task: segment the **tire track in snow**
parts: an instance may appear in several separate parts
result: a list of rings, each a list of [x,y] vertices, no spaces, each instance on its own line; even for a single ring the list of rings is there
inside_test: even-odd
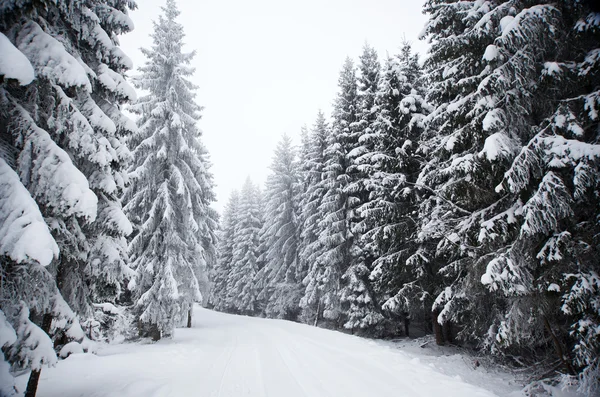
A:
[[[279,356],[282,362],[286,368],[291,377],[298,386],[304,396],[305,397],[312,397],[306,390],[304,386],[302,384],[298,379],[295,373],[291,369],[289,365],[288,360],[282,355],[281,351],[277,345],[276,341],[273,345]]]
[[[254,347],[255,367],[257,378],[261,392],[262,397],[267,397],[266,389],[264,379],[264,375],[258,340],[255,336],[253,339],[254,343]]]
[[[229,355],[222,372],[218,390],[217,392],[217,396],[220,397],[222,396],[224,381],[233,357],[234,353],[238,346],[239,340],[238,336],[236,334],[234,344],[231,349]]]
[[[392,371],[385,366],[379,364],[374,360],[368,360],[366,368],[364,357],[358,354],[351,354],[344,350],[331,348],[329,345],[318,343],[311,338],[294,334],[293,338],[287,337],[291,340],[303,339],[302,348],[298,343],[290,343],[286,345],[294,357],[310,356],[311,363],[319,362],[321,364],[320,368],[324,368],[330,376],[331,379],[351,379],[351,380],[364,378],[365,369],[376,368],[382,372],[389,373],[391,379],[397,378],[398,374]],[[360,382],[360,386],[364,388],[367,383],[369,386],[366,395],[393,395],[397,393],[397,388],[391,384],[374,383],[369,378],[364,382]],[[345,382],[339,384],[333,388],[337,392],[340,388],[346,390],[344,396],[365,395],[364,393],[357,393],[357,389],[352,387],[353,381],[349,384]],[[322,379],[325,374],[316,370],[316,366],[306,366],[306,369],[313,374],[312,379]],[[422,391],[409,384],[403,383],[402,387],[411,391],[411,396],[418,396],[422,395]],[[290,334],[283,329],[278,329],[279,334]],[[324,351],[331,352],[325,356],[322,355]],[[345,375],[342,377],[334,376],[341,373]],[[355,374],[349,377],[348,374]],[[359,363],[355,366],[353,363]]]

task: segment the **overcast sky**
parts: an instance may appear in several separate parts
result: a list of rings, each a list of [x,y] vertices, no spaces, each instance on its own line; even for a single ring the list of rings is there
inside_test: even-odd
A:
[[[276,0],[179,0],[180,16],[186,35],[186,51],[196,50],[194,83],[199,86],[197,102],[205,107],[199,125],[203,132],[203,141],[210,152],[218,202],[214,206],[221,211],[232,189],[240,188],[248,175],[262,185],[268,175],[273,149],[283,133],[289,134],[297,142],[302,124],[312,125],[319,108],[329,115],[337,90],[338,74],[347,55],[357,60],[366,41],[373,46],[382,58],[395,52],[406,37],[418,52],[425,54],[427,44],[417,39],[427,19],[421,12],[422,0],[306,0],[295,2]],[[135,69],[145,60],[138,48],[151,46],[152,21],[157,19],[166,0],[139,0],[138,9],[130,14],[136,26],[133,32],[121,37],[122,48],[133,60]]]

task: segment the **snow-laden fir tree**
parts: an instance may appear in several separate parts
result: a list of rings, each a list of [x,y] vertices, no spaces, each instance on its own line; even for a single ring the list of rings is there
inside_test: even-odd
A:
[[[424,8],[432,15],[425,31],[434,44],[426,64],[432,86],[429,96],[436,106],[430,118],[429,136],[422,147],[430,159],[417,181],[432,193],[421,205],[420,243],[429,248],[423,256],[437,266],[445,281],[433,306],[439,323],[458,322],[461,326],[460,338],[488,347],[491,352],[512,355],[528,350],[528,359],[539,359],[534,353],[555,352],[563,371],[582,374],[587,388],[597,372],[597,348],[592,324],[597,323],[597,251],[591,237],[597,216],[597,147],[597,56],[598,17],[583,3],[559,2],[536,2],[525,4],[510,1],[495,3],[468,2],[452,3],[429,1]],[[572,84],[575,79],[587,84]]]
[[[510,46],[532,42],[532,35],[537,38],[536,47],[529,50],[542,58],[533,58],[539,86],[534,93],[534,102],[544,98],[542,109],[537,109],[535,124],[522,139],[523,145],[496,191],[507,196],[506,209],[487,216],[479,230],[479,241],[485,246],[501,245],[492,258],[488,259],[481,280],[490,290],[506,298],[506,305],[490,328],[488,343],[492,350],[509,354],[536,344],[559,357],[561,371],[580,376],[580,391],[591,396],[600,392],[599,367],[600,282],[598,277],[600,252],[597,243],[599,215],[600,131],[598,118],[600,77],[599,57],[600,15],[585,3],[540,4],[516,10],[514,15],[503,16],[504,23],[510,22],[516,26],[504,26],[502,36],[495,39],[493,44],[498,50],[497,64],[504,65],[511,63]],[[545,31],[552,27],[552,36]],[[542,15],[543,21],[535,22]]]
[[[179,13],[174,0],[168,0],[158,21],[154,25],[152,48],[142,50],[147,60],[134,84],[149,93],[137,101],[131,109],[139,115],[138,130],[130,140],[135,162],[131,169],[131,184],[128,189],[126,210],[136,226],[136,233],[129,246],[133,266],[136,273],[130,285],[135,299],[135,310],[141,335],[150,335],[155,339],[172,336],[175,327],[187,318],[190,327],[192,304],[202,299],[198,277],[212,251],[215,240],[216,215],[210,205],[214,198],[212,175],[209,170],[208,153],[201,141],[201,133],[197,126],[201,108],[194,101],[196,88],[188,79],[195,71],[189,64],[195,54],[182,52],[184,34],[182,26],[176,20]]]
[[[11,133],[3,134],[3,140],[15,148],[21,157],[17,164],[22,178],[29,173],[27,167],[31,168],[31,182],[27,186],[34,197],[46,210],[45,216],[61,249],[60,260],[54,262],[50,269],[56,276],[59,288],[69,303],[83,318],[92,316],[92,302],[116,299],[127,271],[124,238],[132,229],[121,209],[120,201],[126,178],[122,172],[130,157],[123,138],[136,127],[119,110],[121,104],[135,98],[135,93],[123,78],[124,72],[131,67],[131,62],[118,46],[117,34],[131,30],[133,25],[127,14],[128,8],[135,7],[135,3],[123,1],[108,2],[96,1],[89,4],[78,3],[71,6],[49,2],[34,5],[5,3],[1,6],[2,30],[6,36],[30,62],[36,72],[36,80],[25,89],[16,91],[9,89],[2,96],[4,117],[9,118]],[[35,182],[37,157],[51,157],[52,144],[69,153],[70,160],[84,177],[72,172],[54,186]],[[53,201],[63,199],[47,191],[66,189],[71,179],[78,187],[73,189],[73,201],[79,201],[76,211],[66,211]],[[25,153],[32,159],[27,165]],[[63,26],[67,26],[71,33],[65,33]]]
[[[442,342],[439,324],[459,323],[462,327],[460,338],[481,342],[480,336],[486,333],[500,305],[483,287],[480,281],[482,260],[500,246],[482,249],[478,240],[479,223],[488,215],[504,208],[503,196],[494,190],[516,153],[522,136],[528,133],[535,114],[532,93],[536,86],[529,82],[536,79],[535,62],[543,56],[543,35],[552,35],[553,11],[547,7],[532,10],[521,24],[512,24],[509,19],[517,11],[512,2],[488,3],[475,2],[451,3],[428,1],[424,10],[431,15],[424,33],[433,43],[425,65],[429,84],[429,99],[434,106],[420,150],[428,159],[417,181],[418,185],[431,193],[421,204],[419,241],[421,248],[414,260],[425,264],[432,274],[443,276],[443,283],[436,282],[434,289],[428,292],[437,295],[433,307],[438,342]],[[505,41],[505,47],[498,47],[495,38]],[[478,308],[484,306],[493,308],[482,313]],[[518,38],[521,31],[526,39]]]
[[[265,266],[258,272],[256,278],[265,285],[259,293],[258,299],[266,299],[267,303],[265,309],[266,316],[274,318],[296,319],[299,311],[299,301],[301,297],[302,278],[298,279],[300,266],[298,254],[299,236],[298,212],[299,202],[299,186],[298,164],[295,151],[291,139],[285,134],[276,147],[271,167],[271,173],[267,179],[264,193],[265,209],[263,231],[265,248],[264,257]]]
[[[378,111],[376,100],[381,69],[376,51],[366,44],[359,59],[357,82],[356,120],[348,137],[347,173],[349,177],[349,183],[344,189],[348,196],[348,214],[353,246],[353,257],[350,265],[343,276],[344,288],[341,294],[345,313],[348,317],[344,327],[348,329],[372,333],[381,323],[383,319],[379,305],[373,291],[369,277],[374,259],[375,252],[369,250],[365,240],[360,238],[365,231],[365,219],[360,209],[369,199],[369,186],[371,182],[371,176],[364,164],[364,159],[373,151],[368,145],[374,141],[369,139],[373,134],[373,130]]]
[[[227,299],[229,288],[228,279],[233,259],[234,242],[236,229],[239,222],[239,214],[240,196],[238,190],[233,190],[230,196],[221,220],[221,228],[219,236],[217,263],[211,272],[211,284],[210,303],[215,310],[227,312],[231,311],[231,307],[227,305]]]
[[[321,231],[319,223],[320,219],[320,213],[319,209],[325,192],[323,182],[326,158],[325,153],[328,143],[330,130],[323,113],[319,111],[317,118],[308,138],[308,148],[302,165],[301,178],[305,187],[301,195],[300,208],[300,230],[299,254],[300,268],[307,273],[302,277],[302,282],[305,288],[300,304],[302,311],[301,320],[315,325],[322,315],[319,285],[319,276],[322,266],[318,260],[322,247],[321,242],[318,238]]]
[[[259,247],[261,231],[264,222],[263,218],[261,193],[258,187],[248,178],[245,183],[240,193],[238,216],[233,239],[232,258],[227,281],[227,296],[225,305],[237,313],[252,315],[258,312],[257,302],[258,290],[256,283],[256,275],[259,270],[259,258],[261,254]]]
[[[377,117],[370,132],[361,138],[369,150],[359,160],[368,177],[367,189],[369,193],[368,199],[360,208],[362,219],[362,241],[366,251],[376,258],[367,276],[378,299],[389,316],[396,321],[405,320],[408,314],[414,319],[423,312],[424,292],[422,288],[416,288],[415,283],[423,274],[421,269],[411,269],[409,258],[415,254],[417,197],[414,184],[420,168],[419,158],[415,150],[424,127],[424,120],[428,107],[424,100],[425,91],[421,79],[421,72],[416,55],[412,54],[410,44],[404,42],[398,54],[388,58],[382,71],[376,99]]]
[[[122,77],[132,63],[118,47],[117,35],[134,28],[126,12],[136,4],[132,1],[99,1],[68,4],[49,1],[35,2],[24,1],[0,3],[0,45],[2,49],[2,63],[0,69],[0,158],[3,190],[2,201],[2,302],[0,308],[18,335],[10,350],[9,358],[16,369],[33,368],[26,394],[34,396],[42,364],[56,361],[47,334],[54,339],[54,345],[59,348],[70,340],[83,340],[83,334],[75,315],[64,301],[61,292],[83,320],[92,321],[92,303],[116,299],[127,271],[124,238],[132,229],[121,209],[121,193],[126,180],[122,171],[130,156],[124,144],[124,135],[136,127],[119,111],[121,104],[135,97],[135,93]],[[51,236],[42,226],[43,220],[47,223]]]
[[[305,281],[306,287],[305,295],[312,295],[311,300],[316,299],[317,313],[322,313],[322,317],[331,325],[336,327],[346,322],[341,308],[342,277],[350,265],[355,253],[352,252],[353,238],[351,231],[351,211],[354,203],[347,190],[351,180],[347,172],[350,164],[349,153],[358,140],[357,126],[358,116],[358,108],[357,85],[355,67],[351,59],[347,58],[338,79],[339,91],[334,106],[332,131],[329,137],[325,154],[326,159],[322,181],[323,197],[318,209],[319,246],[311,269]]]

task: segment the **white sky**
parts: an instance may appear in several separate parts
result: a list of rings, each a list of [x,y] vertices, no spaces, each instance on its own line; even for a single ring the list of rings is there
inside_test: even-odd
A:
[[[241,188],[247,176],[261,184],[265,181],[275,145],[285,132],[297,141],[302,124],[312,125],[319,108],[329,115],[337,90],[338,74],[347,55],[357,60],[366,41],[373,46],[383,60],[387,52],[395,53],[405,37],[419,53],[424,54],[427,46],[418,36],[427,20],[421,12],[423,0],[306,0],[295,2],[276,0],[179,0],[180,22],[184,25],[186,51],[197,50],[193,64],[197,69],[192,81],[199,86],[197,102],[205,107],[199,125],[204,134],[203,141],[210,152],[218,202],[214,206],[221,211],[232,189]],[[152,21],[157,19],[166,0],[138,0],[139,9],[131,13],[135,26],[134,31],[121,37],[122,48],[133,60],[135,68],[141,66],[145,60],[138,48],[151,46]]]

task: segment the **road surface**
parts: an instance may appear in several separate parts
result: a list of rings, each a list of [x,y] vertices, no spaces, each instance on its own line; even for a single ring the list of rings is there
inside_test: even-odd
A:
[[[488,397],[496,394],[465,382],[460,376],[449,376],[442,373],[432,364],[425,363],[413,354],[406,353],[393,346],[336,332],[284,321],[261,319],[229,315],[196,308],[193,329],[176,329],[175,339],[151,344],[128,344],[105,347],[97,355],[87,354],[74,355],[59,363],[56,368],[43,369],[38,396],[141,397],[240,397],[244,396],[257,397],[392,397]]]

